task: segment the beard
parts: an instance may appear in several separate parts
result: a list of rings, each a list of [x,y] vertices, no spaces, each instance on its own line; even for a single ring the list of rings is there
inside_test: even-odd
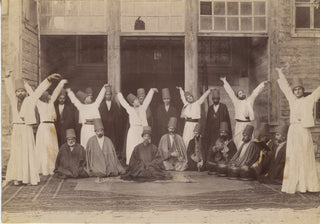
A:
[[[22,94],[18,94],[20,95],[17,95],[18,99],[22,101],[25,97],[26,96]]]
[[[237,97],[241,100],[242,100],[246,99],[246,95],[242,95],[241,97]]]
[[[97,134],[98,139],[99,138],[102,138],[103,136],[103,134]]]

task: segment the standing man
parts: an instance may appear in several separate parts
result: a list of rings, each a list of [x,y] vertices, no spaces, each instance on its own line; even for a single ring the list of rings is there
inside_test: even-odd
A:
[[[33,125],[36,124],[35,107],[37,101],[40,97],[49,87],[52,81],[61,79],[61,76],[57,74],[52,74],[45,79],[29,97],[25,89],[29,88],[25,84],[22,79],[16,79],[14,86],[12,72],[9,73],[4,80],[7,92],[11,105],[13,125],[11,137],[11,147],[10,156],[7,169],[6,178],[6,182],[14,181],[14,185],[18,185],[22,183],[26,184],[37,185],[40,181],[37,166],[37,156],[35,153],[35,142],[33,130]]]
[[[169,120],[167,129],[168,133],[162,136],[159,143],[159,150],[162,157],[164,166],[166,170],[170,170],[183,171],[187,169],[188,161],[186,147],[183,140],[181,136],[175,133],[177,125],[177,118],[173,117],[172,116]]]
[[[60,146],[65,143],[66,143],[66,130],[69,129],[73,129],[76,127],[75,114],[76,112],[74,106],[70,105],[71,104],[66,103],[66,93],[65,89],[62,89],[62,90],[55,105],[55,109],[57,118],[55,123],[58,139],[58,145]]]
[[[210,148],[214,145],[216,141],[219,137],[219,133],[220,127],[221,122],[226,122],[227,124],[228,131],[228,135],[232,137],[232,132],[230,118],[228,109],[226,105],[220,102],[220,93],[218,89],[214,89],[212,92],[212,97],[213,105],[212,105],[208,108],[206,124],[205,129],[205,138],[207,142],[207,146]]]
[[[142,105],[146,97],[146,93],[144,88],[140,88],[138,89],[137,90],[137,98],[139,99],[140,105]],[[153,117],[149,106],[148,105],[146,112],[148,125],[152,128],[153,126]]]
[[[124,135],[122,134],[123,130],[123,122],[121,118],[120,111],[120,109],[116,102],[115,103],[112,99],[112,90],[111,85],[108,84],[106,87],[105,97],[104,101],[102,101],[100,105],[99,110],[103,125],[104,129],[104,135],[109,138],[110,138],[115,148],[118,157],[120,157],[122,153],[122,139]]]
[[[309,191],[310,192],[320,192],[320,181],[316,166],[315,155],[313,148],[313,142],[310,128],[314,126],[313,108],[315,103],[320,99],[320,86],[309,95],[305,97],[304,94],[305,89],[304,88],[301,79],[294,79],[290,89],[290,87],[281,69],[277,67],[277,71],[279,75],[278,83],[280,88],[289,102],[290,112],[290,124],[287,139],[286,160],[282,187],[282,191],[288,193],[295,193],[296,191],[303,192]]]
[[[162,96],[163,104],[159,105],[156,111],[155,120],[155,127],[156,135],[154,140],[152,141],[156,143],[157,145],[160,140],[160,139],[163,135],[167,133],[168,129],[168,126],[169,118],[173,117],[178,118],[178,112],[175,107],[170,104],[171,100],[170,93],[168,88],[164,88],[163,90],[162,88]]]
[[[221,77],[220,79],[224,84],[224,86],[225,90],[231,99],[235,109],[235,117],[236,123],[234,137],[234,141],[238,149],[241,145],[242,141],[242,135],[243,131],[247,125],[252,124],[252,122],[255,119],[253,107],[256,97],[260,94],[269,81],[265,81],[261,83],[253,90],[252,94],[248,97],[247,98],[243,90],[240,90],[235,94],[228,82],[227,83],[226,77]]]

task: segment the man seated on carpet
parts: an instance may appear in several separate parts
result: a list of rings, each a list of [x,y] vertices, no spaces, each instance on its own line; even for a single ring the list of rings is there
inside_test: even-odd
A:
[[[282,124],[276,128],[276,132],[274,138],[268,143],[269,151],[264,151],[264,154],[261,160],[261,163],[257,164],[256,168],[257,178],[259,182],[270,184],[282,184],[284,168],[286,157],[286,138],[288,130],[288,125]]]
[[[220,130],[219,137],[216,141],[214,145],[210,148],[208,153],[206,165],[208,170],[208,175],[214,174],[217,172],[217,168],[218,164],[222,163],[227,165],[231,159],[237,151],[236,145],[230,135],[229,125],[228,122],[221,122],[220,125]]]
[[[77,178],[88,177],[86,170],[85,172],[86,160],[86,153],[84,149],[80,144],[76,143],[76,135],[74,129],[66,129],[66,138],[67,142],[62,145],[59,150],[56,160],[54,174],[55,177],[64,179],[69,177],[73,178]]]
[[[128,171],[126,175],[122,176],[122,179],[128,180],[143,181],[166,180],[172,178],[171,175],[164,170],[164,167],[160,153],[156,146],[151,143],[151,133],[152,135],[151,127],[147,126],[143,127],[142,138],[143,138],[143,142],[137,145],[134,149],[131,157],[129,163]]]
[[[186,170],[188,165],[187,152],[186,147],[183,140],[181,136],[175,133],[177,124],[177,118],[173,117],[170,117],[168,124],[168,133],[162,136],[159,143],[159,149],[163,162],[163,164],[166,170],[169,170],[182,171]]]
[[[108,137],[104,136],[104,131],[103,124],[101,119],[94,119],[93,122],[96,135],[91,137],[88,141],[86,149],[87,153],[87,169],[90,176],[95,176],[100,178],[108,176],[117,176],[126,172],[118,160],[112,141]]]
[[[193,131],[194,133],[194,137],[189,143],[187,151],[188,161],[188,170],[201,172],[199,171],[204,171],[206,167],[205,168],[206,158],[206,154],[207,148],[206,148],[204,139],[200,134],[200,129],[199,124],[196,124],[196,125]]]

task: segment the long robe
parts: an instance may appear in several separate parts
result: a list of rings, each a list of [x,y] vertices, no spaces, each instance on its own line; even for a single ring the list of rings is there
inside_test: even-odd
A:
[[[15,94],[15,90],[13,82],[13,76],[4,79],[6,89],[11,105],[12,120],[13,126],[11,137],[10,155],[6,173],[6,181],[21,181],[26,184],[37,185],[40,181],[38,171],[36,165],[35,143],[32,125],[36,123],[35,108],[36,102],[47,88],[52,84],[46,79],[42,82],[32,94],[24,99],[21,105],[20,112],[18,108],[18,100]],[[29,88],[25,82],[25,89]]]
[[[192,155],[195,153],[196,149],[196,138],[193,138],[189,143],[187,150],[188,166],[188,170],[198,171],[197,165],[197,162],[192,159]],[[199,147],[199,151],[201,154],[200,158],[202,159],[203,163],[203,165],[200,170],[203,171],[205,168],[205,166],[207,158],[207,148],[205,142],[205,140],[201,135],[198,140]]]
[[[75,129],[76,125],[75,120],[75,115],[76,111],[74,107],[73,106],[66,103],[65,103],[61,114],[60,115],[59,108],[59,104],[55,104],[55,109],[57,117],[55,125],[56,125],[56,129],[58,138],[58,145],[60,146],[66,142],[66,130],[69,129]]]
[[[169,105],[169,108],[167,112],[164,104],[160,104],[162,105],[159,105],[156,111],[155,118],[155,129],[154,127],[155,133],[153,141],[156,145],[159,143],[161,137],[168,132],[168,124],[170,117],[174,117],[178,119],[178,113],[176,109],[176,108],[171,105]]]
[[[170,170],[183,171],[187,169],[188,164],[188,160],[186,147],[182,138],[182,137],[177,134],[174,134],[173,138],[173,142],[171,145],[169,134],[166,134],[161,137],[158,148],[162,157],[164,166],[166,170]],[[174,153],[178,156],[173,156],[170,154]]]
[[[290,112],[290,124],[287,136],[286,159],[282,187],[281,191],[288,193],[295,193],[296,191],[303,192],[309,191],[310,192],[316,192],[320,191],[320,180],[316,165],[314,149],[313,148],[313,142],[310,127],[314,126],[313,109],[314,103],[318,101],[320,97],[320,87],[319,87],[309,95],[305,97],[297,98],[293,93],[288,83],[283,74],[279,74],[280,78],[278,81],[279,86],[289,102]]]
[[[213,107],[215,105],[211,105],[208,109],[206,122],[205,129],[205,134],[204,136],[207,142],[207,146],[210,147],[214,144],[219,137],[220,131],[220,123],[222,122],[226,122],[228,123],[229,135],[232,136],[232,131],[229,113],[228,109],[226,105],[222,103],[219,103],[219,107],[216,113]]]
[[[90,176],[96,176],[100,177],[111,176],[117,176],[126,172],[118,160],[112,141],[108,137],[104,136],[103,145],[101,149],[98,141],[97,136],[93,136],[88,140],[86,149],[87,153],[87,170]]]
[[[264,147],[263,148],[264,145],[259,142],[253,141],[251,141],[248,146],[246,150],[242,156],[241,157],[241,152],[243,148],[240,148],[230,161],[231,164],[233,164],[238,167],[247,166],[250,168],[254,163],[256,163],[260,156],[260,152]]]
[[[135,147],[130,160],[127,174],[122,177],[123,179],[141,181],[151,181],[164,179],[168,179],[172,178],[164,169],[161,156],[159,151],[156,146],[150,143],[146,145],[143,142]]]
[[[120,109],[118,105],[113,101],[111,101],[111,105],[109,110],[105,101],[101,101],[103,102],[100,105],[99,110],[103,125],[104,129],[104,135],[109,138],[110,138],[115,148],[116,152],[118,156],[121,156],[122,149],[123,135],[124,130],[123,129],[123,121],[121,118]]]
[[[55,169],[54,172],[57,177],[61,177],[61,176],[74,178],[87,177],[88,175],[86,171],[85,172],[86,164],[86,152],[85,150],[80,144],[76,143],[73,150],[71,152],[70,148],[67,143],[65,143],[60,147],[59,152],[56,161],[55,165]]]

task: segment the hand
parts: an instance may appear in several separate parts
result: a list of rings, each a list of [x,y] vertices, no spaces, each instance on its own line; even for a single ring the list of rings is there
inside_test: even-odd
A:
[[[68,83],[68,80],[64,79],[63,78],[60,82],[64,83],[62,84],[64,85]]]
[[[179,90],[182,90],[182,87],[177,86],[175,87]]]
[[[157,88],[152,88],[154,92],[158,93],[159,92]]]
[[[197,163],[197,167],[200,168],[203,166],[203,160],[201,160],[201,161]]]
[[[224,76],[223,76],[219,78],[221,79],[220,80],[224,82],[226,81],[226,77]]]
[[[112,86],[108,83],[106,84],[104,84],[104,88]]]
[[[66,88],[66,92],[68,93],[71,92],[71,88]]]
[[[266,85],[271,84],[271,81],[270,80],[267,80],[263,82],[265,87],[266,86],[268,86]]]
[[[47,77],[47,78],[49,82],[52,82],[54,80],[59,80],[63,77],[59,74],[55,73],[52,74]]]

